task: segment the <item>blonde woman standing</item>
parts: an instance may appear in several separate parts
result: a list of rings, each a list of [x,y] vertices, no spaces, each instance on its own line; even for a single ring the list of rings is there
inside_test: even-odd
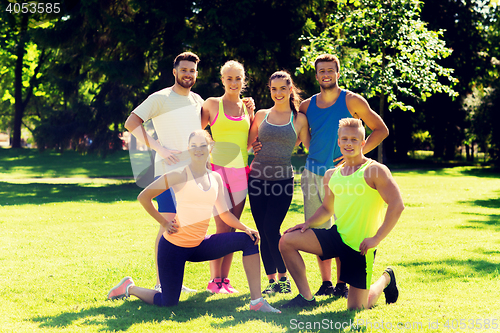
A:
[[[249,129],[253,120],[253,107],[249,111],[245,105],[247,101],[240,96],[245,86],[245,72],[242,64],[231,59],[221,67],[221,80],[225,91],[223,96],[208,98],[203,105],[203,109],[209,116],[208,120],[215,143],[211,156],[212,170],[218,173],[222,177],[226,192],[227,206],[232,207],[230,211],[239,219],[244,208],[247,192],[247,181],[249,172],[247,146]],[[211,279],[206,289],[213,293],[234,293],[239,291],[232,287],[228,278],[233,256],[232,252],[223,258],[212,261],[210,265],[211,273]],[[222,233],[235,231],[217,216],[215,218],[217,228],[216,233]]]

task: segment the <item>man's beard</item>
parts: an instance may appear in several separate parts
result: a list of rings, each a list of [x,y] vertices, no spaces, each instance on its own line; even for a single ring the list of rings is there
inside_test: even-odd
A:
[[[193,77],[189,83],[185,83],[184,81],[179,78],[179,76],[176,76],[176,80],[177,84],[178,84],[184,88],[188,89],[192,87],[194,85],[195,81],[195,80]]]
[[[332,82],[325,84],[324,85],[320,84],[321,89],[326,90],[331,90],[335,89],[336,85],[333,81]]]

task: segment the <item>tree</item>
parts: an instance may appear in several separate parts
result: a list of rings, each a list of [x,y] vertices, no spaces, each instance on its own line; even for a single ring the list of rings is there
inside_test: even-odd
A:
[[[329,4],[326,0],[314,1],[291,0],[286,2],[273,0],[247,0],[241,1],[219,0],[199,0],[193,2],[195,14],[189,21],[195,32],[195,36],[192,46],[199,54],[201,58],[200,66],[200,78],[194,90],[204,97],[223,95],[223,90],[220,84],[220,75],[218,70],[227,60],[234,59],[243,63],[249,78],[249,84],[245,95],[254,97],[258,109],[268,107],[272,104],[267,85],[269,77],[273,72],[284,69],[291,72],[300,65],[301,49],[303,42],[298,39],[303,34],[304,28],[313,18],[319,22],[323,12]],[[294,79],[299,86],[306,87],[313,85],[311,78],[300,76]]]
[[[487,27],[487,1],[479,0],[436,0],[425,2],[422,12],[422,18],[429,23],[430,29],[444,29],[443,39],[453,51],[450,57],[438,61],[442,66],[455,68],[454,76],[458,79],[458,83],[453,89],[459,93],[460,99],[453,99],[443,94],[432,96],[427,102],[422,104],[422,111],[425,115],[426,130],[431,133],[434,144],[434,157],[454,158],[456,147],[465,142],[468,157],[473,155],[469,152],[474,143],[473,133],[470,129],[472,119],[463,106],[463,99],[477,87],[488,85],[485,80],[492,69],[489,53],[490,48],[485,34]]]
[[[312,68],[312,60],[320,53],[333,53],[340,56],[342,64],[343,84],[349,89],[359,92],[368,99],[374,97],[378,99],[379,114],[385,119],[386,103],[389,110],[400,109],[406,111],[415,111],[413,103],[425,100],[434,93],[442,92],[452,96],[457,95],[451,87],[457,81],[452,77],[453,70],[439,65],[436,60],[449,56],[451,52],[441,38],[444,32],[429,30],[425,22],[420,19],[421,2],[413,0],[385,0],[381,1],[357,0],[340,0],[334,13],[329,16],[329,26],[317,36],[305,37],[310,42],[305,48],[299,73]],[[390,144],[392,152],[394,142],[386,139],[384,144]],[[382,146],[379,146],[379,160],[382,160]]]
[[[483,48],[479,50],[479,56],[484,59],[480,70],[481,76],[474,78],[472,90],[463,101],[462,106],[467,112],[467,119],[471,125],[468,129],[466,138],[469,147],[473,147],[474,143],[477,143],[484,153],[489,155],[492,160],[496,162],[500,161],[500,130],[494,125],[500,123],[500,114],[497,112],[500,107],[500,59],[500,26],[500,6],[485,7],[486,18],[483,22],[482,27]],[[467,148],[467,157],[473,161],[473,156]]]
[[[0,30],[2,37],[1,48],[2,66],[2,83],[7,84],[3,89],[2,96],[3,106],[8,109],[14,105],[13,118],[11,112],[7,112],[7,117],[13,129],[12,148],[21,148],[21,128],[30,102],[38,87],[50,56],[50,51],[44,48],[38,48],[32,32],[41,27],[41,23],[49,21],[55,17],[58,13],[42,13],[38,11],[32,12],[27,1],[13,3],[5,0],[1,1],[2,10],[0,16]]]

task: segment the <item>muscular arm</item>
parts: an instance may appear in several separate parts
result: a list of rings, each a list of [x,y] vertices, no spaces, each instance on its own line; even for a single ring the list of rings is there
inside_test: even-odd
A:
[[[125,127],[130,133],[136,137],[136,139],[150,148],[157,151],[163,147],[147,133],[142,125],[144,121],[138,116],[132,112],[128,118],[125,123]]]
[[[177,157],[173,154],[178,154],[182,152],[175,150],[171,150],[164,147],[158,142],[151,137],[146,131],[142,125],[144,121],[138,116],[132,112],[128,118],[125,123],[125,128],[138,140],[144,144],[148,147],[156,151],[160,156],[166,160],[168,164],[174,164],[179,161]]]
[[[404,209],[403,200],[399,188],[387,167],[381,164],[377,164],[369,167],[365,172],[367,184],[378,191],[382,198],[388,205],[385,217],[375,236],[364,239],[360,246],[360,251],[362,255],[366,254],[368,249],[376,247],[391,231],[395,226],[399,219]]]
[[[346,103],[349,110],[353,117],[361,119],[372,131],[366,140],[366,143],[363,149],[363,154],[366,154],[378,146],[389,134],[388,129],[381,117],[371,109],[366,99],[357,94],[349,93],[346,99]]]
[[[323,181],[323,185],[325,188],[325,196],[322,204],[317,210],[305,223],[297,225],[285,231],[285,233],[291,232],[297,230],[305,231],[309,228],[313,228],[322,224],[326,222],[329,218],[333,216],[334,212],[334,195],[331,191],[328,185],[330,179],[334,169],[329,169],[325,174]]]
[[[297,116],[297,122],[299,125],[299,131],[296,145],[301,142],[302,142],[307,149],[309,149],[310,143],[311,138],[307,118],[304,114],[300,113]]]
[[[174,225],[175,228],[177,228],[175,221],[167,221],[162,214],[158,212],[158,211],[153,204],[152,199],[161,194],[170,188],[174,184],[179,183],[183,179],[182,176],[179,172],[173,172],[164,175],[160,177],[149,185],[139,194],[137,198],[140,203],[149,215],[155,219],[158,223],[167,230],[170,226]]]

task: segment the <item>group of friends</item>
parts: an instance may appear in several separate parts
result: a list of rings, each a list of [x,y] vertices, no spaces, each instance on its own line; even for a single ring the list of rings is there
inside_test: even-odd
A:
[[[243,64],[233,60],[226,62],[220,70],[224,96],[204,99],[190,90],[196,81],[199,58],[194,53],[184,52],[177,56],[173,65],[174,85],[152,94],[131,113],[124,126],[139,140],[156,152],[155,180],[139,194],[138,199],[144,208],[160,225],[155,247],[157,283],[153,290],[136,286],[130,277],[123,278],[108,294],[108,299],[117,299],[133,295],[148,303],[163,306],[177,306],[182,291],[195,291],[183,285],[185,262],[210,261],[210,279],[206,289],[213,293],[238,293],[228,278],[234,252],[243,251],[243,264],[250,290],[250,311],[281,312],[264,299],[262,294],[291,293],[290,273],[300,293],[280,308],[315,306],[315,295],[333,295],[347,298],[348,309],[369,309],[384,291],[387,304],[396,302],[399,294],[394,271],[389,268],[371,285],[376,248],[395,226],[405,206],[398,187],[387,167],[364,156],[387,137],[389,129],[361,95],[339,88],[340,62],[336,56],[328,54],[319,55],[315,61],[316,78],[321,92],[303,101],[290,75],[285,71],[277,71],[270,76],[268,84],[274,106],[255,112],[254,99],[241,97],[246,84]],[[280,233],[280,229],[291,204],[294,190],[294,173],[291,158],[294,147],[302,142],[309,152],[301,177],[305,222]],[[314,295],[311,291],[307,280],[305,265],[300,252],[316,254],[323,283]],[[250,229],[240,221],[247,195],[257,230]],[[150,118],[153,123],[158,139],[154,139],[142,126]],[[260,256],[269,282],[261,292]],[[208,223],[213,216],[216,224],[216,234],[207,235]],[[337,269],[336,286],[332,282],[332,261],[335,257]],[[255,157],[249,167],[247,152],[254,149]],[[372,131],[365,140],[365,125]],[[210,125],[211,135],[203,129]],[[157,207],[152,203],[156,197]]]

